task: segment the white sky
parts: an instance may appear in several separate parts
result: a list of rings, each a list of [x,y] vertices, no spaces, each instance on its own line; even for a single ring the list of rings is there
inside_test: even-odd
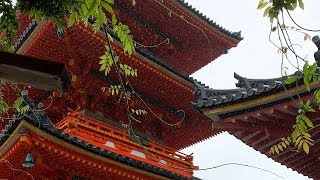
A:
[[[196,78],[212,88],[234,88],[236,80],[233,77],[233,73],[236,72],[243,76],[250,78],[272,78],[281,76],[280,70],[281,56],[277,53],[277,49],[268,41],[268,37],[270,25],[268,19],[262,17],[263,12],[256,10],[257,5],[259,0],[248,0],[244,1],[230,0],[219,1],[217,0],[185,0],[211,19],[227,29],[233,31],[237,31],[241,30],[244,40],[240,42],[238,47],[230,50],[228,54],[222,56],[193,75]],[[194,163],[202,168],[210,167],[229,162],[242,163],[255,166],[269,170],[289,180],[298,180],[307,178],[277,163],[249,147],[245,145],[234,137],[226,133],[222,134],[189,148],[183,151],[189,153],[194,152]],[[194,176],[207,180],[215,179],[220,180],[253,180],[257,179],[261,180],[280,179],[274,175],[254,169],[238,166],[226,166],[221,168],[205,171],[196,171]],[[320,23],[316,23],[320,18],[320,12],[317,10],[320,6],[320,1],[304,0],[305,4],[305,11],[298,11],[293,14],[296,21],[303,26],[312,29],[320,29]],[[316,47],[309,41],[303,42],[303,34],[293,34],[294,41],[303,47],[296,47],[300,52],[302,57],[307,57],[312,62],[313,57]],[[294,72],[286,62],[286,66],[290,69],[289,72]],[[290,22],[288,18],[286,22]],[[274,41],[278,40],[274,37]],[[312,36],[316,34],[309,34]]]

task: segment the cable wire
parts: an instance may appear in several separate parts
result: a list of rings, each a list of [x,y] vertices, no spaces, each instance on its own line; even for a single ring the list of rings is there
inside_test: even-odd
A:
[[[170,42],[169,38],[166,38],[166,39],[159,43],[154,45],[145,45],[138,42],[134,40],[133,41],[138,45],[142,47],[149,48],[153,48],[158,47],[163,44],[165,44],[163,43],[169,44]]]
[[[33,175],[23,170],[19,169],[13,168],[11,163],[7,160],[5,159],[4,161],[7,165],[12,171],[18,171],[22,172],[26,174],[32,178],[32,180],[34,180],[34,177],[32,176]]]

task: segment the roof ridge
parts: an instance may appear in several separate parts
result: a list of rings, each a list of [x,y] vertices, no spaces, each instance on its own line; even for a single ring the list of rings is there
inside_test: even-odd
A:
[[[207,23],[220,31],[225,34],[229,36],[238,40],[239,41],[243,40],[243,37],[241,35],[241,31],[236,32],[232,32],[226,29],[215,22],[202,13],[191,5],[188,4],[190,3],[183,1],[185,0],[176,0],[176,2],[177,2],[185,7],[197,16],[202,19]]]
[[[197,98],[198,102],[193,104],[194,108],[198,109],[219,107],[228,105],[237,102],[245,100],[249,98],[256,98],[267,95],[271,93],[276,93],[285,89],[296,87],[291,84],[286,84],[284,81],[286,78],[294,76],[300,76],[301,72],[298,71],[293,74],[287,76],[275,78],[263,79],[249,79],[242,76],[234,72],[234,76],[238,81],[235,86],[239,88],[231,89],[214,89],[204,86],[196,81],[193,81],[195,87],[195,91],[194,96]]]

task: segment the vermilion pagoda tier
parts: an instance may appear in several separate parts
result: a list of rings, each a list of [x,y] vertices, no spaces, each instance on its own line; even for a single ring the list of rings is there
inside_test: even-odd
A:
[[[114,51],[121,61],[138,70],[138,77],[126,80],[126,88],[138,95],[131,95],[130,106],[136,109],[144,109],[148,111],[147,116],[136,116],[137,121],[132,121],[132,126],[135,132],[140,132],[139,138],[145,135],[140,141],[147,143],[139,147],[136,141],[138,136],[132,136],[120,127],[116,127],[114,123],[120,124],[124,127],[128,124],[126,110],[123,97],[111,95],[106,88],[119,83],[114,70],[106,77],[99,69],[99,57],[104,53],[105,35],[101,32],[94,33],[89,24],[88,28],[82,24],[76,25],[58,36],[56,27],[49,21],[43,20],[37,24],[23,14],[19,15],[22,30],[17,33],[20,37],[15,45],[17,54],[36,57],[66,64],[73,84],[66,94],[53,94],[52,98],[45,99],[44,91],[28,87],[29,94],[36,102],[43,101],[47,107],[46,111],[49,117],[64,133],[52,134],[64,139],[63,135],[76,137],[97,148],[106,149],[110,152],[117,153],[117,157],[124,157],[136,160],[144,163],[148,166],[158,168],[183,178],[191,178],[193,172],[189,170],[196,168],[192,163],[192,156],[185,155],[177,152],[177,150],[191,145],[214,135],[221,131],[212,129],[211,124],[205,116],[192,108],[191,102],[196,100],[193,96],[194,87],[189,75],[237,45],[241,38],[239,33],[232,33],[222,28],[196,12],[188,5],[180,1],[165,0],[161,1],[138,1],[134,7],[130,5],[129,1],[119,0],[115,6],[118,19],[129,26],[137,46],[136,53],[130,56],[124,53],[118,42],[112,44]],[[71,148],[63,149],[55,138],[52,144],[47,144],[37,139],[37,131],[27,132],[30,137],[20,137],[36,144],[29,149],[35,148],[36,156],[47,151],[42,147],[47,147],[59,149],[50,154],[53,159],[62,159],[68,150],[68,159],[74,152]],[[74,109],[86,109],[93,113],[112,121],[112,125],[83,114],[69,114]],[[61,166],[76,168],[72,163],[79,160],[83,163],[103,167],[99,162],[74,157]],[[13,153],[18,150],[26,154],[27,150],[22,148],[18,141],[5,140],[5,151],[11,148]],[[18,155],[9,155],[5,158],[15,158],[14,165],[20,165]],[[130,170],[118,171],[110,169],[114,172],[130,174]],[[46,134],[42,134],[44,139],[52,139]],[[148,179],[149,174],[145,176],[141,175],[134,177],[142,177]],[[158,170],[146,170],[158,174]],[[33,120],[25,121],[20,122],[26,124]],[[61,156],[54,153],[62,151]],[[14,143],[21,148],[15,148]],[[86,150],[86,145],[80,147]],[[79,166],[83,173],[83,166]],[[13,96],[9,101],[14,100]],[[59,172],[64,173],[60,168]],[[27,125],[31,129],[35,128]]]

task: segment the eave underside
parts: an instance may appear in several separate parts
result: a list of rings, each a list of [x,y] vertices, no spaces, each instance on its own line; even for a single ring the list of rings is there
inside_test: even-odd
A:
[[[285,166],[313,179],[320,179],[320,174],[318,170],[320,166],[320,159],[318,154],[320,153],[320,128],[318,127],[320,124],[320,111],[318,110],[314,113],[307,114],[316,128],[309,131],[314,141],[314,146],[310,147],[310,152],[308,155],[302,151],[297,151],[293,145],[291,148],[285,148],[285,150],[278,155],[276,154],[270,154],[270,148],[275,145],[281,142],[281,138],[285,138],[291,135],[293,131],[292,127],[295,123],[298,112],[298,107],[295,101],[299,101],[299,99],[291,100],[293,99],[277,99],[276,101],[257,106],[253,109],[243,109],[235,113],[229,112],[225,114],[220,114],[220,119],[213,122],[213,126],[217,128],[228,132],[251,147]],[[306,101],[312,97],[313,93],[301,95],[301,100]],[[244,107],[246,107],[244,102]]]

